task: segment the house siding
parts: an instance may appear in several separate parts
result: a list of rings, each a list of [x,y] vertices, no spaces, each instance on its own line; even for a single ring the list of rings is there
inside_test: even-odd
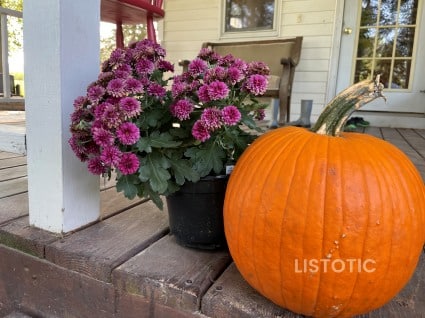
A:
[[[279,23],[277,36],[266,38],[280,38],[296,36],[303,36],[303,44],[300,63],[297,67],[294,79],[291,116],[293,120],[299,113],[301,99],[313,99],[313,116],[318,114],[328,99],[327,95],[329,82],[335,20],[337,4],[337,0],[280,0],[278,7]],[[221,38],[222,10],[222,0],[170,0],[164,1],[165,17],[160,26],[160,35],[161,41],[167,51],[168,59],[175,63],[177,72],[180,71],[176,63],[182,59],[191,59],[195,57],[204,41],[227,41],[236,39]],[[242,38],[246,40],[253,40],[267,37],[258,37]]]

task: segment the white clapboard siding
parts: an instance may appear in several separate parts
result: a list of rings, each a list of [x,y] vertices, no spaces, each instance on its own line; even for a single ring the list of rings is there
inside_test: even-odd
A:
[[[297,67],[294,80],[292,102],[292,119],[299,114],[300,99],[313,99],[313,114],[320,112],[325,103],[328,89],[329,72],[332,46],[334,39],[333,35],[337,4],[337,0],[275,0],[280,1],[279,10],[279,20],[278,35],[271,37],[256,37],[243,38],[245,40],[251,40],[303,36],[303,43],[300,63]],[[221,41],[222,12],[223,0],[174,0],[164,2],[166,15],[160,26],[162,43],[167,51],[168,59],[176,64],[176,73],[181,70],[177,64],[179,60],[188,59],[194,59],[204,41]],[[242,40],[242,38],[230,38],[226,37],[225,41]]]

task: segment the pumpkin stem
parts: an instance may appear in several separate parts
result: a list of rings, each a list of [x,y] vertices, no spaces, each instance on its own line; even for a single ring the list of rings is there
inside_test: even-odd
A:
[[[344,126],[350,115],[364,105],[382,96],[386,102],[385,96],[381,93],[384,87],[382,83],[380,83],[380,75],[377,75],[375,81],[371,80],[364,80],[349,87],[340,93],[333,99],[329,102],[320,115],[316,123],[312,129],[312,131],[322,135],[339,136],[343,130]]]

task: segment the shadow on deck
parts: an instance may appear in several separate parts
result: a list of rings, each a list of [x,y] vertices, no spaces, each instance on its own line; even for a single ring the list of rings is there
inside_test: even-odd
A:
[[[17,317],[182,317],[301,317],[276,306],[258,294],[241,277],[226,250],[212,252],[187,249],[176,244],[172,235],[169,235],[167,212],[158,210],[151,202],[138,199],[128,200],[115,191],[112,184],[101,182],[101,221],[62,237],[29,226],[26,157],[0,151],[0,316]],[[423,254],[414,275],[407,286],[389,303],[380,309],[361,317],[373,317],[400,318],[425,317],[425,254]],[[366,132],[390,141],[404,151],[416,165],[425,180],[425,130],[370,128]]]

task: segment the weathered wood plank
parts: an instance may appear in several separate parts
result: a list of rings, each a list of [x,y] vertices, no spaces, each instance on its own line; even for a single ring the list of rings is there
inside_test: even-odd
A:
[[[1,169],[18,166],[22,165],[26,165],[27,161],[27,160],[26,156],[18,156],[16,157],[9,157],[5,159],[1,159],[0,162],[0,169]]]
[[[28,203],[28,193],[23,193],[21,194],[15,195],[3,198],[0,199],[0,224],[10,221],[23,216],[28,215],[29,208]]]
[[[61,236],[29,226],[29,221],[28,217],[22,217],[0,227],[0,244],[2,244],[23,252],[29,254],[42,258],[44,258],[45,250],[46,245],[60,239]]]
[[[416,166],[418,165],[422,165],[424,164],[424,160],[419,154],[403,137],[397,129],[386,128],[382,128],[382,133],[385,140],[386,140],[398,148],[405,153]]]
[[[74,270],[103,281],[110,281],[110,276],[113,269],[133,256],[163,236],[168,232],[168,218],[166,212],[162,212],[150,201],[124,212],[88,227],[46,247],[46,259],[60,266]]]
[[[27,166],[25,165],[21,165],[23,166],[18,166],[10,168],[0,169],[0,181],[3,181],[17,178],[27,176]]]
[[[32,318],[32,317],[21,312],[17,312],[15,311],[11,313],[4,317],[5,318]]]
[[[265,298],[252,288],[242,277],[233,262],[207,292],[202,301],[201,312],[207,316],[216,318],[223,317],[254,318],[260,317],[265,318],[279,317],[284,318],[291,318],[302,317],[286,310],[274,304]]]
[[[383,138],[380,128],[376,127],[368,127],[366,128],[365,129],[365,133],[371,135],[380,139],[384,139]]]
[[[95,317],[114,318],[115,293],[112,285],[60,267],[40,259],[0,245],[0,316],[2,317],[17,307],[24,309],[35,317]]]
[[[0,182],[0,198],[2,198],[13,195],[22,193],[28,191],[28,178],[26,177],[23,177],[15,179]]]
[[[420,156],[424,159],[424,164],[425,162],[425,137],[418,134],[415,130],[411,129],[397,129],[404,138],[412,147],[414,150],[418,152]]]
[[[163,238],[113,271],[113,282],[119,289],[129,293],[137,294],[158,303],[177,309],[193,312],[200,308],[201,298],[221,272],[225,269],[230,262],[230,257],[227,251],[205,251],[186,248],[177,244],[173,236],[169,235]]]
[[[414,129],[415,132],[424,138],[425,138],[425,129]]]
[[[114,186],[113,188],[106,189],[100,193],[100,199],[101,213],[100,218],[101,220],[141,204],[146,201],[136,197],[132,200],[126,199],[122,192],[117,192]]]

